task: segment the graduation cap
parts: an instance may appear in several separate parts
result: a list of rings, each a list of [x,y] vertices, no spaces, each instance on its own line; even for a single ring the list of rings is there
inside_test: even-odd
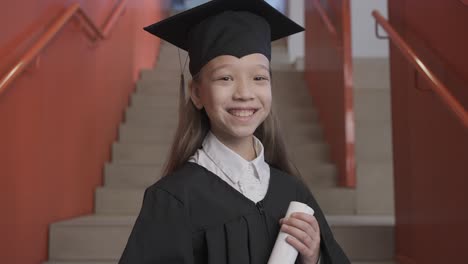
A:
[[[173,16],[144,28],[148,32],[159,37],[183,50],[187,51],[190,58],[189,70],[192,76],[198,74],[202,67],[217,56],[224,55],[231,55],[239,58],[254,53],[261,53],[271,60],[271,42],[278,39],[303,31],[304,29],[263,0],[213,0],[206,3]]]

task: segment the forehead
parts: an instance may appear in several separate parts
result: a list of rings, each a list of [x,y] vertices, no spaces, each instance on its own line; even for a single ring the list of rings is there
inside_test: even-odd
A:
[[[258,53],[254,53],[256,54],[251,54],[244,56],[240,58],[234,56],[228,55],[223,55],[216,57],[206,64],[203,68],[206,70],[213,71],[219,68],[223,67],[241,67],[239,68],[246,67],[251,68],[255,66],[257,67],[261,67],[269,69],[269,59],[265,55]]]

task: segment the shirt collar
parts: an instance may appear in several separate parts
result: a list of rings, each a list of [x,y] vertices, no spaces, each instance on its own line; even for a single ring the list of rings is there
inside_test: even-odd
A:
[[[257,174],[262,182],[266,176],[265,174],[268,173],[268,165],[265,161],[264,156],[264,148],[260,140],[254,136],[254,148],[257,156],[253,161],[248,161],[222,143],[210,130],[202,143],[203,150],[206,154],[216,165],[233,183],[237,183],[247,170],[249,165],[252,164],[257,173]]]

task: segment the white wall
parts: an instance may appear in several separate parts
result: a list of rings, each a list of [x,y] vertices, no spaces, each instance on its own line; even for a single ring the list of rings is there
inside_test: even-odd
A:
[[[291,63],[295,63],[297,59],[305,57],[305,34],[306,33],[302,32],[287,38],[288,46],[289,59]],[[304,0],[288,0],[288,17],[289,17],[298,24],[304,27],[305,21],[305,7]]]
[[[266,0],[270,5],[274,7],[278,10],[284,14],[286,10],[286,4],[287,0]]]
[[[388,17],[387,0],[351,0],[351,10],[352,32],[352,51],[353,57],[388,57],[389,54],[388,49],[388,40],[381,40],[376,38],[375,33],[375,20],[371,14],[372,10],[377,10],[381,12],[384,17]],[[379,31],[381,35],[386,35],[381,27]]]
[[[285,0],[266,0],[267,2],[278,10],[284,13],[285,11]],[[210,0],[185,0],[184,3],[185,1],[186,8],[192,8],[199,5],[203,4],[209,1]],[[292,0],[294,1],[296,0]]]

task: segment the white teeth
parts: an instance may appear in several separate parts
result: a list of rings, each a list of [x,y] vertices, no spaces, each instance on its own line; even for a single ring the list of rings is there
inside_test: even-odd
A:
[[[255,111],[253,110],[230,110],[229,113],[235,116],[242,117],[247,117],[253,115]]]

